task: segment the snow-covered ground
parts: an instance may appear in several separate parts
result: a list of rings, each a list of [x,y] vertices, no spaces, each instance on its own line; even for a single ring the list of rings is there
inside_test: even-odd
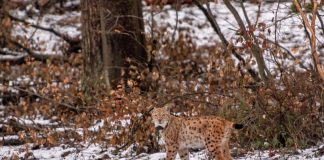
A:
[[[275,31],[274,20],[278,20],[277,34],[276,38],[281,45],[289,50],[306,66],[312,63],[308,40],[301,24],[301,19],[297,14],[291,13],[290,9],[291,3],[282,2],[279,6],[275,3],[265,4],[261,4],[261,14],[257,22],[265,24],[265,31],[256,30],[256,35],[274,41],[275,39]],[[63,159],[126,159],[148,159],[157,160],[165,158],[165,153],[161,153],[133,155],[130,149],[116,155],[113,154],[113,148],[106,148],[98,144],[88,144],[86,142],[75,147],[64,145],[46,148],[32,149],[32,144],[20,146],[4,146],[0,147],[0,160],[15,155],[24,159],[50,159],[54,160]],[[203,13],[197,7],[191,6],[185,6],[177,13],[169,5],[154,13],[154,27],[166,28],[164,36],[170,38],[174,31],[178,13],[178,26],[176,29],[184,32],[193,38],[193,41],[199,46],[208,45],[212,45],[219,42],[219,38],[210,25]],[[14,10],[11,15],[37,25],[50,28],[66,34],[70,37],[80,37],[81,33],[80,12],[71,12],[60,15],[46,15],[40,18],[34,17],[28,17],[24,11]],[[60,38],[49,32],[31,27],[26,28],[17,24],[12,34],[23,39],[28,39],[28,43],[35,44],[40,48],[33,48],[42,54],[61,54],[65,44]],[[279,151],[273,151],[269,150],[263,151],[252,151],[246,154],[242,157],[235,157],[235,159],[244,160],[263,159],[261,160],[274,159],[287,159],[291,160],[300,159],[312,159],[317,160],[324,159],[324,145],[319,145],[311,148],[288,154],[283,154]],[[225,36],[228,40],[237,46],[242,45],[236,42],[238,27],[232,15],[221,2],[217,4],[211,4],[211,9]],[[250,21],[254,24],[257,18],[256,13],[259,6],[245,3],[246,9],[250,18]],[[146,31],[150,36],[151,26],[150,28],[151,20],[150,7],[144,7],[144,17],[146,24]],[[318,44],[324,44],[324,37],[318,21],[317,22],[316,28]],[[191,159],[206,159],[205,151],[190,154]],[[281,63],[288,67],[298,67],[294,60],[282,59]],[[40,124],[44,123],[48,125],[48,120],[35,120],[31,121],[27,119],[23,121],[28,124],[35,123]],[[273,60],[271,56],[266,56],[266,61],[268,66],[272,66]],[[324,51],[323,49],[318,51],[323,62],[324,60]],[[238,4],[235,5],[242,16],[242,12]],[[13,137],[2,137],[4,138],[19,139],[15,136]],[[28,8],[37,15],[38,11]],[[279,7],[277,17],[275,16],[277,7]],[[323,10],[320,10],[320,15],[324,14]],[[63,21],[70,23],[58,23]],[[174,34],[177,38],[178,33]]]
[[[162,152],[160,153],[149,154],[131,155],[131,150],[127,150],[121,153],[113,155],[113,148],[106,148],[97,144],[81,144],[77,147],[71,147],[66,145],[62,145],[57,147],[34,149],[35,150],[30,149],[31,145],[17,146],[4,146],[0,148],[0,158],[10,157],[16,155],[24,159],[30,159],[34,158],[38,159],[55,160],[66,159],[64,160],[87,159],[97,159],[130,160],[161,160],[165,158],[166,154]],[[297,151],[293,153],[285,154],[280,151],[274,150],[259,151],[255,151],[249,152],[243,156],[237,156],[233,155],[233,158],[239,160],[307,160],[305,159],[314,160],[323,160],[324,145],[319,145],[319,146]],[[207,160],[206,152],[204,150],[199,152],[190,153],[190,159],[197,160]],[[176,160],[180,160],[178,154]]]
[[[273,42],[277,41],[279,45],[290,51],[304,66],[308,66],[312,64],[312,57],[310,53],[309,42],[303,27],[300,15],[291,11],[291,7],[292,3],[288,2],[281,2],[280,4],[276,3],[263,3],[260,7],[260,14],[258,17],[257,13],[259,9],[257,4],[244,3],[251,24],[256,26],[256,29],[254,33],[258,38],[262,39],[261,42],[265,40],[270,44]],[[166,28],[163,38],[169,38],[173,34],[175,29],[193,38],[193,42],[199,46],[208,45],[214,45],[220,41],[220,39],[213,29],[201,10],[194,6],[184,7],[178,11],[171,9],[171,6],[167,6],[161,11],[154,14],[154,26],[162,28]],[[226,39],[238,47],[242,46],[241,42],[237,42],[239,27],[234,17],[221,0],[218,4],[210,3],[210,8]],[[264,51],[264,56],[266,63],[270,70],[274,69],[276,61],[280,63],[283,67],[300,69],[297,62],[291,58],[274,58],[268,51]],[[319,47],[319,55],[322,61],[324,61],[324,34],[318,19],[316,19],[316,24],[317,43]],[[239,3],[233,3],[238,12],[247,26],[243,13]],[[149,13],[144,14],[148,24],[151,23],[151,14]],[[146,29],[147,33],[151,31],[150,25],[146,25]],[[320,15],[324,15],[324,9],[319,9]],[[149,11],[149,7],[145,10]],[[177,20],[179,24],[175,24]],[[179,36],[175,33],[175,37]]]
[[[314,147],[312,148],[307,149],[303,150],[300,150],[293,154],[283,154],[277,153],[274,151],[255,151],[247,153],[245,156],[241,157],[233,157],[234,159],[241,160],[303,160],[307,159],[316,160],[323,160],[324,158],[323,156],[318,156],[316,155],[320,152],[318,148]],[[164,153],[156,153],[146,156],[144,156],[137,159],[141,159],[154,160],[159,160],[165,158],[166,154]],[[200,151],[202,152],[191,153],[190,155],[190,159],[199,160],[207,160],[208,158],[206,155],[205,151]],[[177,154],[177,160],[180,160],[179,156]],[[321,145],[322,149],[323,150],[324,145]]]
[[[268,44],[276,41],[288,50],[305,66],[312,64],[312,57],[310,53],[309,42],[304,30],[299,14],[291,12],[291,2],[281,2],[280,4],[276,3],[263,3],[260,7],[260,15],[256,15],[259,9],[257,4],[244,3],[251,24],[256,26],[255,36],[262,39],[270,40]],[[177,11],[170,6],[166,6],[162,9],[155,9],[153,15],[153,23],[151,13],[152,9],[148,6],[144,7],[144,17],[146,33],[150,37],[153,28],[164,28],[162,39],[170,39],[174,34],[177,39],[179,31],[191,37],[193,42],[199,46],[210,45],[214,45],[220,41],[218,36],[212,28],[202,11],[193,5],[188,6],[184,5],[181,10]],[[22,19],[30,23],[47,28],[51,28],[72,38],[81,38],[81,31],[80,12],[74,11],[63,14],[46,14],[41,17],[39,11],[35,9],[31,5],[25,10],[15,10],[10,13],[17,18]],[[35,52],[42,54],[63,54],[66,48],[67,43],[63,41],[57,36],[52,33],[40,29],[36,29],[32,27],[21,26],[21,23],[17,23],[12,33],[19,40],[27,41],[28,44],[33,44]],[[210,3],[210,8],[226,39],[238,47],[242,46],[241,42],[237,42],[239,28],[233,16],[221,1],[218,3]],[[298,67],[297,61],[290,58],[276,59],[270,55],[268,51],[265,51],[265,60],[271,71],[273,64],[279,62],[283,66],[290,68]],[[319,47],[319,57],[324,61],[324,33],[317,18],[316,23],[317,43]],[[240,15],[242,15],[242,20],[245,21],[242,10],[239,3],[233,3]],[[324,9],[319,8],[319,15],[324,15]],[[31,17],[26,14],[26,10],[35,16]],[[72,2],[77,3],[77,0]]]

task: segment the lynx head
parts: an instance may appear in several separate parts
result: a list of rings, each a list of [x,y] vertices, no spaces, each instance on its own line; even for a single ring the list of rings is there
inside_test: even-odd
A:
[[[153,121],[154,124],[157,129],[163,129],[167,127],[165,126],[167,126],[169,122],[172,117],[172,115],[170,113],[170,107],[172,107],[172,104],[168,104],[163,107],[158,108],[154,108],[151,112],[151,114]]]

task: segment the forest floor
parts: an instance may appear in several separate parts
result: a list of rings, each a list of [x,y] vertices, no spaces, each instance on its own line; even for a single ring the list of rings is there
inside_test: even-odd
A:
[[[312,63],[311,54],[304,54],[310,52],[308,39],[301,24],[301,20],[298,14],[290,12],[291,3],[282,3],[278,6],[277,3],[262,4],[261,15],[257,18],[258,5],[245,3],[247,12],[253,23],[257,20],[259,24],[265,24],[256,32],[258,37],[264,37],[271,42],[277,40],[280,45],[291,52],[295,58],[279,59],[284,68],[294,68],[304,70],[296,64],[303,64],[305,67]],[[197,7],[191,6],[185,6],[177,12],[170,6],[165,6],[162,10],[154,11],[153,30],[152,27],[151,7],[144,7],[144,16],[146,31],[149,36],[152,31],[166,31],[158,37],[169,39],[172,35],[176,40],[180,33],[192,37],[192,41],[198,46],[212,46],[219,43],[219,38],[212,28],[204,15]],[[64,144],[51,147],[36,148],[31,144],[12,146],[0,146],[0,159],[4,159],[10,157],[28,157],[28,159],[66,159],[70,160],[75,159],[148,159],[157,160],[165,158],[165,152],[158,153],[134,155],[132,147],[122,152],[114,154],[114,147],[107,148],[95,143],[85,142],[72,146]],[[41,19],[37,16],[28,16],[27,11],[18,9],[12,11],[11,15],[37,25],[52,28],[73,38],[81,37],[81,25],[80,18],[81,14],[78,10],[55,15],[51,14],[44,14]],[[259,151],[260,150],[248,151],[243,155],[234,155],[234,159],[243,160],[252,160],[257,159],[268,160],[290,159],[288,160],[305,159],[324,160],[324,147],[323,142],[318,142],[316,146],[305,149],[297,149],[293,150],[285,149],[279,149]],[[12,34],[17,37],[23,35],[32,40],[35,44],[39,45],[38,49],[41,54],[64,54],[64,49],[66,49],[66,44],[57,36],[47,31],[36,29],[31,27],[27,28],[23,25],[16,24]],[[212,11],[221,27],[221,29],[227,39],[239,48],[242,44],[236,41],[238,28],[234,18],[221,2],[217,4],[211,4]],[[324,38],[323,33],[318,24],[316,28],[318,34],[319,50],[321,61],[324,62]],[[278,60],[269,55],[265,55],[267,64],[271,70]],[[35,119],[31,118],[32,123],[44,125],[51,125],[48,119],[39,118]],[[191,153],[190,158],[195,159],[206,159],[205,151],[199,151],[201,152]],[[3,115],[2,109],[7,106],[0,106],[1,120],[5,121],[11,118],[10,115]],[[19,139],[19,136],[5,136],[0,139]],[[80,1],[70,1],[66,5],[76,5]],[[27,8],[30,12],[38,12],[31,7]],[[278,21],[276,30],[273,23],[275,19]],[[165,58],[161,51],[157,58]],[[324,10],[320,9],[320,14],[324,15]],[[240,149],[234,148],[233,153]],[[26,79],[16,80],[23,82]],[[30,123],[26,119],[24,123]],[[205,56],[210,56],[207,52]],[[5,56],[11,58],[9,54]],[[239,8],[237,3],[235,6]],[[175,29],[177,23],[176,33]]]
[[[64,145],[55,147],[36,149],[27,149],[31,147],[25,146],[6,146],[0,147],[0,157],[4,158],[7,157],[11,157],[16,154],[19,157],[28,157],[28,159],[32,159],[57,160],[63,159],[67,160],[84,159],[99,159],[128,160],[132,160],[136,159],[141,160],[161,160],[165,158],[166,154],[165,152],[156,153],[150,154],[145,154],[135,155],[129,150],[122,153],[112,154],[113,148],[106,149],[100,145],[92,144],[81,144],[77,147],[72,147]],[[242,156],[234,155],[233,154],[233,158],[239,160],[304,160],[308,159],[313,160],[323,160],[324,145],[320,145],[310,148],[306,149],[302,149],[292,152],[293,151],[273,150],[255,151],[251,151]],[[206,154],[204,150],[198,152],[190,153],[190,159],[199,160],[207,160]],[[177,156],[177,160],[180,160],[179,156]]]

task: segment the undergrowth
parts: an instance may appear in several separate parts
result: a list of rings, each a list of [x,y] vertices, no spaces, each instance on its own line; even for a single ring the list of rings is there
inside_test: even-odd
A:
[[[41,62],[29,60],[24,64],[20,65],[1,64],[2,74],[9,75],[1,81],[5,92],[12,94],[1,102],[7,107],[4,111],[7,116],[3,119],[4,125],[1,131],[3,136],[12,135],[19,135],[19,144],[33,143],[35,147],[42,146],[53,146],[64,143],[75,145],[83,141],[101,144],[108,147],[116,147],[116,153],[131,146],[134,152],[154,152],[159,150],[154,129],[148,111],[153,107],[159,107],[172,101],[177,106],[171,110],[183,116],[208,115],[219,115],[236,122],[244,123],[246,127],[240,132],[234,145],[244,148],[254,149],[278,148],[285,147],[302,148],[314,145],[324,137],[322,121],[324,99],[323,84],[315,73],[289,70],[282,72],[275,81],[269,85],[254,81],[247,73],[242,73],[235,64],[232,58],[220,45],[208,46],[197,48],[188,36],[182,35],[174,45],[168,40],[159,44],[161,51],[152,68],[143,68],[130,70],[132,78],[127,81],[127,85],[121,83],[118,88],[109,92],[103,89],[90,98],[82,90],[82,84],[79,80],[82,75],[82,55],[70,57],[72,63],[68,64],[52,61]],[[39,117],[51,120],[51,125],[21,124],[19,119],[35,119]],[[16,81],[22,75],[29,78],[24,81]],[[139,88],[144,84],[149,88],[146,92]],[[97,129],[93,129],[95,125],[100,123],[104,124]],[[19,91],[11,93],[12,89]],[[65,128],[63,133],[59,128]],[[82,134],[77,133],[81,128]],[[5,142],[7,145],[14,142]],[[12,71],[21,70],[17,73]]]
[[[1,82],[0,87],[3,109],[2,126],[0,131],[2,136],[18,136],[19,140],[2,141],[3,145],[18,145],[32,143],[34,148],[56,146],[61,144],[78,145],[82,142],[97,143],[107,147],[115,147],[117,155],[121,151],[130,147],[137,153],[147,152],[147,153],[159,151],[155,130],[151,122],[149,112],[152,107],[160,107],[167,103],[172,102],[176,104],[172,111],[183,116],[210,115],[218,115],[233,121],[243,123],[246,127],[235,137],[236,141],[232,144],[248,150],[254,149],[280,148],[285,147],[297,149],[315,145],[324,137],[323,129],[324,103],[324,84],[314,70],[302,71],[286,68],[274,73],[275,79],[270,83],[255,82],[246,70],[247,66],[240,66],[221,44],[216,43],[212,46],[203,46],[197,47],[186,30],[180,32],[179,39],[175,41],[162,34],[163,28],[155,32],[154,38],[148,38],[147,45],[153,59],[152,64],[145,66],[130,64],[129,79],[121,82],[116,89],[109,91],[104,88],[96,87],[92,93],[84,93],[82,84],[83,58],[81,54],[71,54],[66,62],[54,60],[49,60],[42,62],[28,58],[21,64],[0,63]],[[30,124],[22,123],[22,119],[36,119],[49,120],[48,124],[39,124],[34,121]],[[240,54],[248,54],[248,49],[239,49]],[[285,53],[277,51],[278,58]],[[97,82],[93,81],[95,87]],[[250,63],[254,63],[251,58]]]

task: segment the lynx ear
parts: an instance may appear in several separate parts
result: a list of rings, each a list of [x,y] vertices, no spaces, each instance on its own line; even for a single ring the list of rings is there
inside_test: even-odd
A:
[[[173,103],[167,103],[164,107],[166,110],[170,112],[171,108],[175,107],[175,104]]]
[[[150,105],[148,112],[150,115],[152,113],[155,108],[151,106]]]

